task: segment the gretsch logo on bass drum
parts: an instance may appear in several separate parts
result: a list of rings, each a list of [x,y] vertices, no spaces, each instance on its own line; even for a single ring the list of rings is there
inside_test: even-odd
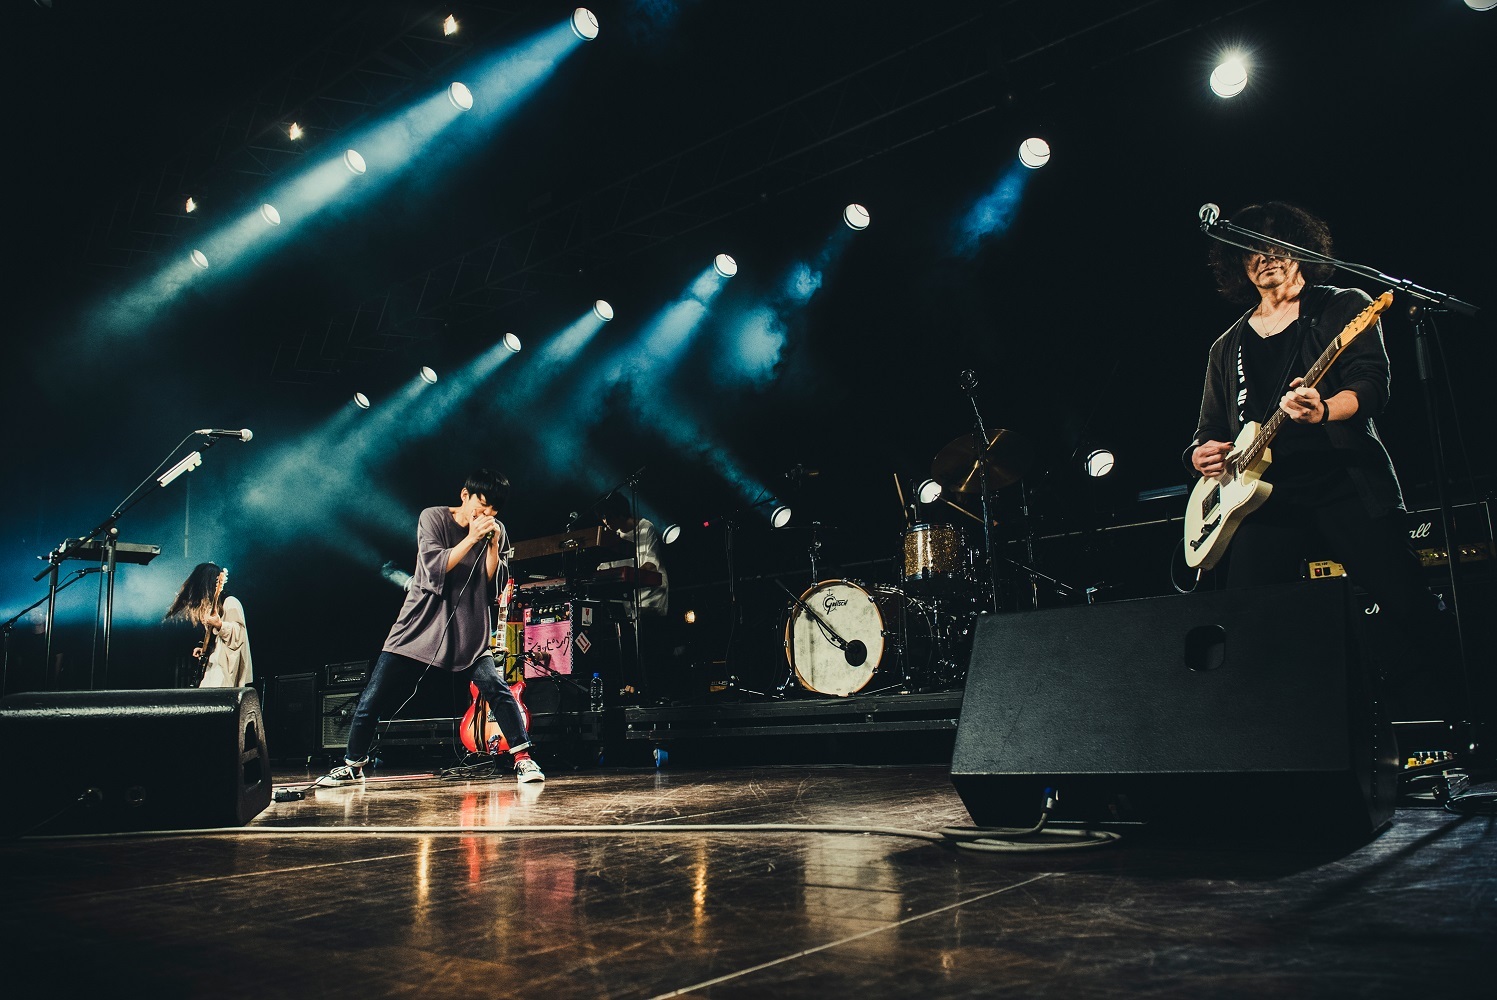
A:
[[[827,594],[823,601],[823,609],[824,613],[829,613],[837,607],[845,606],[848,602],[846,599],[840,599],[832,594]]]

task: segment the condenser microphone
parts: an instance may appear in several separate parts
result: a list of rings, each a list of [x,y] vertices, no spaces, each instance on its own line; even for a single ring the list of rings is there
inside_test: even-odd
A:
[[[1202,224],[1203,230],[1208,230],[1217,223],[1221,216],[1221,209],[1217,204],[1208,202],[1202,205],[1198,211],[1198,218]]]
[[[247,428],[235,430],[206,428],[197,430],[193,433],[218,438],[234,438],[248,443],[253,437],[252,431]]]

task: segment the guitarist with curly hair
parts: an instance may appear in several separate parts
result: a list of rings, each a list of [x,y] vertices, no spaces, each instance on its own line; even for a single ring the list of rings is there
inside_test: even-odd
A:
[[[1220,293],[1250,308],[1211,345],[1196,434],[1183,456],[1186,465],[1203,478],[1201,487],[1230,489],[1235,479],[1262,480],[1248,514],[1219,538],[1207,539],[1217,522],[1210,517],[1186,533],[1187,560],[1210,569],[1231,541],[1226,584],[1233,588],[1297,580],[1305,559],[1330,558],[1344,565],[1350,577],[1371,595],[1403,638],[1424,636],[1426,648],[1439,643],[1445,628],[1401,516],[1405,510],[1399,479],[1374,423],[1390,396],[1389,363],[1377,314],[1392,297],[1374,303],[1361,289],[1327,286],[1330,265],[1296,261],[1278,248],[1251,251],[1213,242],[1211,260]],[[1332,239],[1325,223],[1301,208],[1278,201],[1247,207],[1231,216],[1237,225],[1328,256]],[[1246,471],[1240,434],[1253,421],[1271,428],[1272,455],[1265,449],[1255,470]],[[1200,522],[1199,502],[1193,494],[1191,514]]]

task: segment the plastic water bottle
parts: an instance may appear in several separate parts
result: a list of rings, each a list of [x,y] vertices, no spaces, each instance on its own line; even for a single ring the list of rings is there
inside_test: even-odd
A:
[[[603,682],[599,673],[594,672],[590,685],[590,710],[595,713],[604,711],[604,695]]]

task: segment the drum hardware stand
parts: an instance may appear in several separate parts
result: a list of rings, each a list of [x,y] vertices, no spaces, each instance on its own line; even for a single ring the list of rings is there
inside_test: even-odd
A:
[[[979,461],[981,509],[982,513],[984,545],[988,567],[988,581],[991,607],[993,611],[997,612],[997,595],[996,565],[993,558],[994,550],[992,538],[989,488],[987,462]],[[988,446],[989,440],[984,421],[973,392],[978,384],[976,373],[969,369],[960,372],[959,385],[971,404],[975,418],[974,435],[977,454],[982,455]]]
[[[818,533],[821,526],[820,521],[812,521],[811,526],[811,539],[808,549],[811,571],[810,581],[813,586],[819,581],[818,564],[818,557],[819,551],[822,546]]]

